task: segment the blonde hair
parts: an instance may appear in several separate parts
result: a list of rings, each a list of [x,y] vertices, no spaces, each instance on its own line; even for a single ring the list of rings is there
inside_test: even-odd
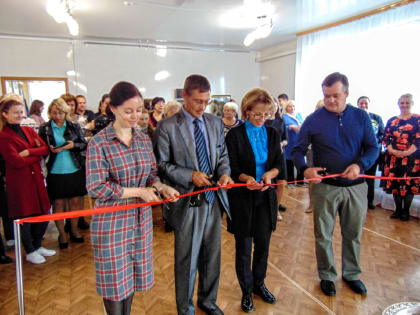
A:
[[[238,115],[239,111],[239,106],[234,102],[228,102],[224,104],[223,109],[225,108],[225,107],[229,109],[233,109]]]
[[[262,88],[254,88],[252,89],[246,93],[242,100],[241,105],[241,113],[243,118],[247,118],[246,112],[251,110],[257,105],[261,103],[267,106],[269,106],[269,110],[272,111],[275,107],[275,103],[272,97],[268,91]]]
[[[10,109],[12,106],[19,105],[24,106],[24,103],[22,99],[19,95],[11,93],[10,93],[3,95],[0,99],[0,131],[2,131],[4,126],[7,122],[6,118],[3,115],[3,113],[7,113]]]
[[[51,113],[54,106],[60,111],[65,113],[65,120],[70,121],[71,121],[70,116],[71,109],[70,108],[67,104],[65,100],[61,98],[57,98],[59,99],[54,99],[50,104],[48,108],[48,117],[51,121],[52,120]]]
[[[171,101],[167,102],[164,108],[164,115],[166,116],[168,112],[176,107],[177,109],[181,109],[182,105],[180,102],[176,101]]]

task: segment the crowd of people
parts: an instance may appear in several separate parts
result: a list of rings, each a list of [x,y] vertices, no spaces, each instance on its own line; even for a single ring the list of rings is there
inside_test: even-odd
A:
[[[362,230],[368,208],[374,210],[374,179],[363,180],[359,174],[375,175],[379,169],[386,177],[407,177],[403,180],[382,179],[380,186],[395,199],[396,209],[391,218],[407,222],[413,197],[419,193],[420,179],[409,179],[420,176],[419,148],[420,144],[420,116],[412,112],[413,96],[405,93],[398,100],[400,114],[390,119],[385,127],[380,116],[369,112],[370,97],[360,96],[356,106],[348,105],[349,83],[346,75],[336,72],[327,76],[321,84],[324,99],[317,104],[315,111],[304,120],[297,110],[295,102],[282,93],[276,99],[263,88],[254,88],[247,92],[239,105],[232,101],[224,104],[222,119],[205,111],[211,99],[211,87],[207,78],[201,75],[191,75],[186,78],[182,92],[183,104],[173,101],[166,103],[163,97],[153,98],[151,112],[145,108],[143,96],[132,82],[120,82],[114,85],[109,93],[102,96],[96,114],[88,109],[84,95],[64,94],[50,103],[47,111],[49,120],[45,122],[41,115],[44,105],[41,101],[34,100],[28,113],[33,122],[23,124],[26,114],[23,100],[16,94],[6,94],[0,100],[1,206],[6,245],[13,244],[11,220],[44,214],[51,210],[56,213],[83,209],[85,194],[95,199],[94,207],[116,206],[170,199],[163,207],[163,217],[175,234],[175,295],[178,314],[195,314],[194,287],[198,271],[197,306],[208,314],[224,314],[216,303],[220,276],[221,238],[221,219],[226,212],[228,231],[234,235],[236,276],[242,293],[241,307],[244,312],[253,312],[253,296],[258,296],[266,303],[275,304],[276,298],[265,285],[271,235],[286,208],[282,202],[283,188],[309,187],[310,205],[305,212],[313,212],[316,256],[321,289],[327,297],[336,295],[334,281],[337,275],[332,247],[332,239],[337,213],[340,217],[343,242],[342,278],[355,293],[366,294],[367,290],[360,278],[360,254]],[[85,242],[79,229],[90,229],[96,275],[96,287],[108,314],[129,314],[135,291],[149,290],[155,284],[152,247],[153,228],[151,206],[145,206],[122,211],[93,215],[89,224],[84,218],[55,221],[58,231],[58,247],[65,251],[70,242]],[[36,264],[44,263],[47,257],[57,254],[55,250],[45,248],[41,245],[49,222],[25,223],[21,226],[22,241],[27,261]],[[0,238],[0,263],[12,263]],[[182,198],[178,196],[216,185],[223,187]],[[245,187],[226,189],[231,183],[247,183]],[[326,174],[343,174],[339,177],[322,178]]]

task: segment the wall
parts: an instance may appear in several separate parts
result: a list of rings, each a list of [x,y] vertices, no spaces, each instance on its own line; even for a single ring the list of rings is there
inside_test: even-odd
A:
[[[74,70],[79,76],[69,76],[70,93],[87,95],[88,108],[96,110],[101,95],[108,92],[113,84],[121,80],[126,80],[146,89],[144,96],[150,98],[160,95],[169,100],[174,99],[174,89],[183,87],[185,77],[193,73],[199,73],[208,77],[212,86],[212,94],[230,94],[239,102],[245,93],[250,89],[260,84],[260,65],[255,62],[255,53],[214,52],[183,50],[169,50],[165,58],[160,57],[155,54],[155,49],[113,45],[106,45],[86,44],[82,42],[53,41],[20,39],[0,38],[0,76],[25,76],[38,77],[43,76],[66,77],[69,70]],[[168,79],[161,81],[154,81],[155,72],[166,70],[171,74]]]
[[[296,55],[296,41],[290,41],[277,46],[265,49],[259,52],[256,59],[260,63],[261,69],[261,86],[269,91],[275,97],[282,93],[286,93],[290,99],[294,99],[295,95],[295,77]]]

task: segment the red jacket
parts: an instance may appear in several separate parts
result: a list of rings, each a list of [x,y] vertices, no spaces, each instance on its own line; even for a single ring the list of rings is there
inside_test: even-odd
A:
[[[40,164],[42,157],[47,155],[49,151],[47,146],[35,131],[29,127],[21,127],[29,142],[27,142],[14,131],[5,125],[3,129],[0,133],[0,151],[6,163],[6,185],[8,200],[8,205],[9,217],[14,218],[20,218],[35,215],[46,214],[51,207],[48,196],[43,175]],[[25,157],[20,157],[18,153],[26,149],[30,152],[29,156]]]

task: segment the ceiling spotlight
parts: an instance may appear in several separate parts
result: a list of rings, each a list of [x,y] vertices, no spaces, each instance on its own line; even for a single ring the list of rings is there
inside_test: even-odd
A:
[[[126,6],[133,6],[135,3],[132,1],[123,1],[123,4]]]
[[[161,81],[167,79],[170,75],[168,71],[164,70],[162,71],[161,71],[155,74],[154,79],[157,81]]]

